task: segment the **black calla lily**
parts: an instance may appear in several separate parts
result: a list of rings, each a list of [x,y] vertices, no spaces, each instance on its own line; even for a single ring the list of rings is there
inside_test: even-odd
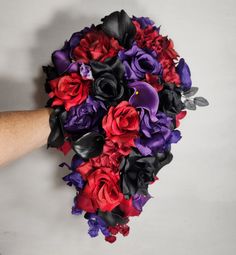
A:
[[[130,48],[134,40],[135,35],[136,33],[136,29],[130,18],[124,10],[119,11],[116,11],[107,16],[105,16],[101,21],[104,23],[101,25],[101,29],[107,34],[112,37],[113,37],[119,41],[120,45],[121,45],[126,48]]]
[[[53,110],[50,115],[49,119],[49,123],[51,130],[50,134],[49,134],[47,143],[47,147],[53,147],[57,148],[63,145],[63,144],[65,140],[63,122],[64,124],[67,114],[67,113],[63,107],[56,107],[58,108],[53,108]]]
[[[101,154],[103,150],[103,146],[105,142],[104,136],[96,132],[90,132],[88,133],[87,133],[75,141],[72,141],[74,151],[82,158],[86,160],[97,156]]]

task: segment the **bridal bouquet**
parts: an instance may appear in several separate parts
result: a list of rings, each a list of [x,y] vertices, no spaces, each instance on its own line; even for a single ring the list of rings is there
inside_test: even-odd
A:
[[[203,97],[193,97],[199,88],[192,86],[190,71],[188,66],[184,59],[180,57],[174,48],[173,41],[166,36],[161,35],[159,27],[155,26],[153,21],[145,17],[129,17],[125,11],[121,10],[112,13],[101,20],[101,24],[93,25],[73,34],[61,49],[54,51],[52,55],[52,65],[44,66],[43,69],[47,76],[45,86],[49,99],[46,106],[53,108],[50,118],[51,133],[48,138],[48,147],[54,147],[66,154],[71,150],[75,152],[70,164],[62,163],[61,167],[66,166],[71,171],[63,179],[70,186],[74,186],[76,193],[71,213],[77,215],[83,214],[88,223],[89,228],[88,233],[91,237],[97,236],[100,230],[108,242],[114,242],[118,233],[127,236],[129,232],[128,222],[131,216],[139,216],[145,204],[151,197],[148,191],[149,186],[158,180],[157,175],[160,169],[172,161],[171,145],[181,140],[181,134],[178,128],[181,120],[186,116],[187,110],[195,110],[197,106],[204,106],[209,104]]]

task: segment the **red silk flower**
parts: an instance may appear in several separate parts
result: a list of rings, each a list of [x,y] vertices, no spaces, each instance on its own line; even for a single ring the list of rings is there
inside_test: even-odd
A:
[[[138,113],[135,108],[130,105],[127,101],[123,101],[115,107],[111,106],[107,115],[103,118],[102,125],[106,133],[106,136],[112,141],[122,146],[126,145],[127,146],[134,146],[134,138],[136,138],[138,134],[139,126],[139,117]]]
[[[135,21],[133,21],[137,31],[135,39],[136,39],[137,43],[140,48],[148,48],[154,50],[158,55],[158,60],[161,64],[163,69],[163,77],[164,81],[170,83],[174,83],[178,85],[180,84],[180,79],[175,69],[175,64],[174,60],[176,60],[179,56],[177,52],[175,51],[173,41],[165,36],[160,35],[157,29],[151,25],[148,25],[145,29],[141,29],[139,22]]]
[[[64,105],[66,110],[68,111],[71,107],[82,103],[88,96],[89,90],[91,84],[91,80],[87,80],[82,78],[79,74],[75,73],[71,73],[55,79],[54,79],[50,81],[50,86],[52,90],[49,94],[49,97],[53,98],[53,101],[52,106]]]
[[[118,51],[122,49],[117,40],[108,36],[102,31],[91,31],[86,34],[81,40],[79,44],[73,51],[73,56],[76,60],[80,60],[84,62],[84,63],[88,63],[90,59],[91,60],[103,62],[106,59],[117,55]]]
[[[121,161],[123,157],[128,155],[130,153],[131,149],[131,148],[126,146],[126,145],[118,147],[118,145],[114,143],[110,140],[107,138],[105,143],[103,147],[103,153],[96,157],[92,158],[90,158],[88,162],[84,162],[75,170],[80,173],[84,180],[86,180],[90,173],[99,168],[104,167],[110,168],[113,172],[119,172],[119,166]]]
[[[119,185],[119,175],[115,173],[109,168],[105,167],[100,167],[102,168],[97,169],[90,174],[87,178],[87,182],[82,192],[78,194],[77,203],[77,207],[88,212],[96,212],[97,209],[100,209],[102,211],[110,211],[120,204],[124,196],[121,192]]]

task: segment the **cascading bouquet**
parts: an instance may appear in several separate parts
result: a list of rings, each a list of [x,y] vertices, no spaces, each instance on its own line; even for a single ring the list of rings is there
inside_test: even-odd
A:
[[[113,243],[116,239],[116,234],[120,233],[124,236],[128,235],[129,231],[128,221],[130,216],[139,216],[143,207],[151,197],[148,191],[148,186],[158,180],[157,174],[160,169],[172,161],[171,144],[179,142],[181,136],[180,131],[176,129],[186,114],[186,109],[195,110],[196,106],[204,106],[209,104],[204,97],[193,97],[199,88],[192,86],[191,77],[189,68],[184,59],[179,57],[173,46],[173,42],[166,36],[160,35],[160,28],[155,26],[153,21],[145,17],[129,17],[123,9],[104,17],[99,25],[93,25],[73,34],[60,50],[56,50],[52,55],[52,65],[44,66],[43,69],[47,76],[45,88],[50,98],[45,106],[54,108],[49,119],[51,130],[48,140],[48,147],[54,147],[66,154],[72,149],[75,153],[70,164],[62,163],[60,167],[67,166],[71,172],[62,179],[70,186],[74,186],[76,190],[76,195],[72,209],[72,214],[83,214],[88,221],[89,229],[88,233],[92,237],[97,236],[100,230],[107,241]]]

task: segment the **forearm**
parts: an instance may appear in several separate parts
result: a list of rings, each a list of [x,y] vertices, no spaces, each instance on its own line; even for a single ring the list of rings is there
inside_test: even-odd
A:
[[[40,147],[46,144],[48,135],[49,135],[50,131],[49,121],[50,109],[44,108],[38,110],[26,111],[4,112],[0,113],[0,166],[25,154],[36,148]]]

